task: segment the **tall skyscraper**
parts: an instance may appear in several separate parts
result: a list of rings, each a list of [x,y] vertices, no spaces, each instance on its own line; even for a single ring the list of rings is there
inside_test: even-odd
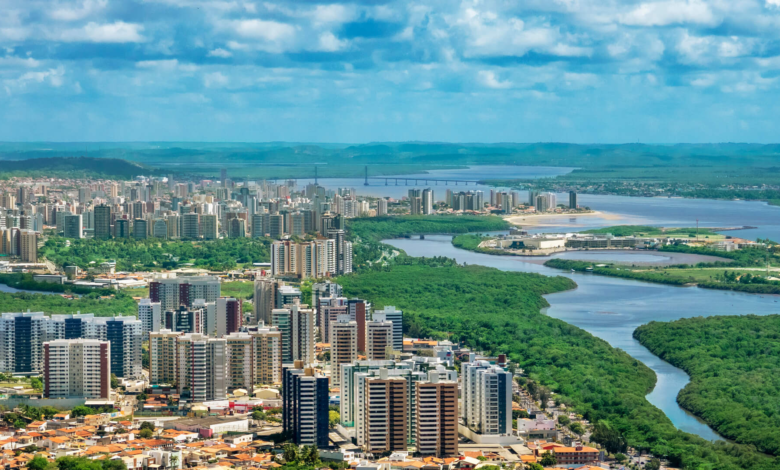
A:
[[[150,373],[150,383],[153,385],[175,385],[178,379],[177,370],[178,361],[176,352],[177,350],[177,338],[182,334],[166,329],[161,329],[158,331],[150,333],[149,337]]]
[[[477,361],[472,353],[469,362],[461,363],[462,405],[462,415],[465,425],[475,432],[484,435],[512,435],[512,374],[486,361]]]
[[[44,363],[43,370],[44,389],[43,394],[45,398],[95,398],[110,399],[111,366],[110,361],[110,342],[91,339],[60,339],[44,343],[43,348]]]
[[[219,337],[231,334],[240,330],[243,322],[242,308],[242,304],[241,300],[233,298],[221,297],[216,300],[216,316],[217,314],[216,324],[217,336]]]
[[[117,219],[115,222],[115,237],[120,238],[129,238],[131,233],[131,225],[129,220],[125,219]]]
[[[389,359],[388,350],[393,348],[393,325],[391,322],[369,321],[366,324],[366,357],[370,360],[384,360]]]
[[[392,342],[393,351],[403,351],[403,316],[402,311],[398,310],[393,306],[385,306],[383,310],[378,311],[374,311],[373,317],[374,321],[391,322],[393,331]]]
[[[577,193],[574,191],[570,191],[568,195],[569,197],[569,208],[572,209],[576,209],[578,208],[578,204]]]
[[[354,363],[357,359],[358,327],[357,322],[351,321],[349,315],[340,315],[335,323],[330,324],[331,332],[331,367],[332,371],[331,376],[340,379],[341,375],[341,365]]]
[[[202,299],[207,302],[215,302],[220,296],[220,292],[221,288],[219,279],[212,276],[194,276],[169,279],[158,279],[149,283],[149,297],[152,302],[160,302],[163,311],[173,310],[181,305],[192,307],[195,299]]]
[[[19,253],[22,262],[27,263],[38,263],[38,233],[32,230],[20,230],[18,235],[20,248]]]
[[[434,213],[433,207],[434,205],[434,193],[432,189],[428,188],[422,191],[421,210],[422,214],[429,215]]]
[[[201,232],[204,239],[210,240],[214,240],[219,238],[219,227],[217,215],[213,214],[205,214],[200,217],[202,230]]]
[[[228,371],[227,344],[225,339],[212,338],[202,334],[192,333],[177,337],[177,382],[179,394],[190,402],[201,402],[211,400],[222,400],[227,397],[228,379]]]
[[[107,239],[111,238],[111,207],[103,204],[94,207],[94,217],[95,221],[94,234],[94,239]]]
[[[383,216],[388,214],[388,206],[387,199],[383,198],[381,198],[377,200],[377,210],[376,215],[379,216]]]
[[[365,427],[361,446],[368,452],[377,453],[407,450],[407,444],[409,420],[409,412],[407,388],[407,381],[401,377],[388,376],[387,369],[380,369],[380,376],[367,379],[365,383]],[[357,444],[361,445],[360,437]]]
[[[315,337],[314,332],[314,311],[307,306],[296,303],[285,308],[272,310],[272,325],[278,327],[282,335],[282,361],[288,363],[300,360],[309,365],[314,362]]]
[[[66,214],[64,218],[64,237],[68,238],[83,239],[83,231],[82,214]]]
[[[415,392],[416,397],[415,402],[416,409],[415,416],[417,452],[425,456],[433,456],[441,458],[458,456],[458,385],[456,381],[440,381],[438,372],[430,371],[428,381],[417,384]]]
[[[133,221],[133,237],[136,239],[146,239],[148,234],[148,225],[147,220],[143,219],[138,219],[138,218]]]
[[[45,335],[44,323],[45,319],[43,312],[26,312],[24,313],[3,313],[0,319],[0,370],[11,372],[17,374],[23,374],[40,373],[43,365],[43,352],[42,347]]]
[[[262,321],[266,325],[271,325],[271,312],[275,305],[278,283],[276,280],[268,278],[255,279],[254,286],[253,304],[254,312],[254,323],[257,324]]]
[[[291,436],[291,441],[298,445],[315,445],[321,448],[326,448],[329,444],[328,432],[329,426],[328,420],[329,416],[328,409],[329,400],[328,391],[328,378],[317,374],[312,368],[305,368],[302,362],[298,360],[293,368],[285,369],[283,373],[283,430]]]
[[[198,213],[184,213],[181,217],[181,238],[188,239],[196,239],[200,237],[200,217]]]
[[[140,299],[138,310],[138,318],[142,324],[142,331],[144,338],[148,338],[149,332],[156,332],[160,330],[162,322],[162,310],[160,302],[152,302],[150,298]]]

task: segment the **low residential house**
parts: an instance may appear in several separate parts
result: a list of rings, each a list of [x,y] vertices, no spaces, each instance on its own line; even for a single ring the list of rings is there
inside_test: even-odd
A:
[[[18,439],[13,437],[11,437],[0,441],[0,449],[5,451],[6,450],[12,450],[17,448],[18,446]]]
[[[41,432],[46,431],[47,426],[47,422],[45,421],[33,421],[33,422],[27,425],[26,428],[27,431],[36,431]]]
[[[56,421],[66,420],[70,419],[70,413],[68,412],[61,412],[63,413],[58,413],[54,415],[52,419]]]
[[[66,449],[70,447],[71,438],[64,436],[57,436],[53,437],[48,437],[40,441],[39,446],[53,451],[59,449]]]
[[[600,454],[598,449],[583,446],[569,447],[564,447],[555,447],[553,451],[556,457],[557,465],[567,466],[578,465],[586,465],[598,463]]]
[[[173,429],[165,429],[158,437],[161,439],[168,439],[173,441],[179,443],[191,442],[199,438],[198,433],[187,431],[181,431]]]

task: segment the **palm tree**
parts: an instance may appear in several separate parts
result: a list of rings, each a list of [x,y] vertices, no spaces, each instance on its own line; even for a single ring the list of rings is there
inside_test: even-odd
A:
[[[173,468],[177,468],[177,463],[178,465],[179,458],[177,454],[171,454],[170,459],[170,466]]]

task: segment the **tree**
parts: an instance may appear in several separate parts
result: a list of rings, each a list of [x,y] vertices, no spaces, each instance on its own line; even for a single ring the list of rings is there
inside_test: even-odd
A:
[[[117,377],[113,372],[111,375],[110,381],[110,385],[112,389],[115,389],[119,387],[120,385],[119,381]]]
[[[340,415],[338,412],[334,411],[329,411],[329,425],[330,427],[334,427],[338,425],[340,421]]]
[[[40,378],[36,377],[32,377],[30,383],[31,387],[35,390],[39,390],[37,391],[43,390],[43,383]]]
[[[148,397],[146,393],[144,392],[140,392],[136,397],[137,401],[145,401]]]
[[[146,421],[142,422],[139,428],[141,430],[148,429],[152,431],[156,430],[155,429],[154,423],[150,421]]]
[[[170,457],[170,461],[171,467],[176,468],[178,467],[178,462],[179,458],[177,454],[172,454]]]
[[[288,463],[297,462],[299,458],[299,450],[297,445],[291,443],[287,443],[283,448],[283,456],[284,460]]]
[[[37,455],[27,463],[27,468],[31,470],[46,470],[49,464],[49,462],[46,458],[41,455]]]
[[[592,441],[603,445],[609,453],[622,453],[626,451],[628,446],[625,437],[618,431],[610,427],[608,423],[601,421],[594,426],[594,431],[591,437]]]
[[[580,422],[574,422],[569,425],[569,429],[574,433],[578,435],[581,435],[585,433],[585,429],[584,428]]]
[[[541,462],[540,460],[540,462],[543,467],[552,467],[556,465],[557,464],[557,460],[555,456],[555,455],[548,451],[547,451],[542,454]]]
[[[152,437],[153,437],[153,432],[151,429],[145,428],[146,429],[141,429],[139,433],[139,437],[144,439],[148,439]]]
[[[20,419],[18,419],[13,423],[13,427],[19,429],[24,429],[26,426],[26,422]]]
[[[622,464],[624,462],[627,460],[627,456],[625,454],[621,453],[617,453],[614,457],[617,462]]]
[[[562,415],[558,417],[558,423],[564,426],[566,426],[570,424],[571,422],[570,418],[568,416]]]
[[[532,463],[527,463],[525,467],[525,470],[544,470],[544,467],[540,464],[536,462],[530,462]]]
[[[76,418],[77,417],[86,416],[91,415],[96,413],[90,408],[83,405],[79,405],[79,406],[74,407],[72,411],[71,412],[72,417]]]
[[[661,465],[660,459],[654,458],[648,462],[644,465],[645,470],[659,470]]]
[[[252,412],[251,416],[253,420],[265,420],[267,416],[265,412],[260,408],[255,408]]]

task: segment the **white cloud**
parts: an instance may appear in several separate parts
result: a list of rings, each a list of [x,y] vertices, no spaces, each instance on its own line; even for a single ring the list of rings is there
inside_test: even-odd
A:
[[[232,57],[233,54],[231,52],[221,48],[218,48],[211,51],[207,54],[210,57],[214,57],[227,58]]]
[[[54,35],[55,39],[68,42],[85,42],[108,43],[128,43],[143,42],[145,39],[141,34],[144,28],[142,25],[119,21],[109,24],[99,24],[94,22],[90,22],[82,28],[66,30],[58,35]]]
[[[296,37],[296,27],[292,25],[275,21],[269,21],[257,19],[229,21],[224,24],[224,27],[235,32],[235,33],[243,38],[257,41],[254,45],[257,49],[278,53],[284,52],[293,48]]]
[[[198,69],[196,65],[192,64],[182,64],[176,59],[166,59],[164,60],[155,60],[139,61],[135,64],[137,68],[164,71],[171,71],[176,70],[184,72],[193,72]]]
[[[502,81],[497,78],[495,72],[491,71],[486,71],[482,70],[484,71],[479,71],[478,76],[479,79],[482,84],[490,88],[497,89],[503,89],[510,88],[513,84],[507,80]]]
[[[766,6],[769,7],[780,8],[780,0],[766,0]]]
[[[16,68],[20,67],[29,68],[35,68],[40,66],[40,61],[37,60],[31,57],[25,58],[10,56],[5,57],[0,57],[0,68]]]
[[[29,84],[42,84],[47,82],[53,87],[58,88],[62,86],[65,70],[62,66],[44,71],[27,72],[15,79],[8,79],[3,81],[5,90],[9,95],[16,91],[22,91],[26,89]]]
[[[562,38],[559,30],[544,23],[528,26],[521,18],[511,18],[507,19],[491,11],[479,11],[473,8],[466,8],[452,24],[465,28],[467,37],[467,45],[463,55],[470,56],[522,56],[533,50],[543,53],[562,56],[588,56],[592,52],[590,48],[569,44]]]
[[[57,6],[49,12],[49,16],[55,20],[66,21],[74,21],[83,19],[104,8],[107,4],[107,0],[85,0],[78,6]]]
[[[618,19],[622,24],[637,26],[664,26],[672,24],[690,23],[708,25],[713,25],[718,22],[713,12],[708,4],[700,0],[671,0],[667,1],[642,3],[629,13],[618,15]]]
[[[583,73],[565,72],[563,76],[564,82],[568,87],[573,88],[595,87],[599,82],[599,78],[597,75],[590,73]]]
[[[342,23],[350,21],[354,19],[356,15],[355,9],[339,4],[332,4],[330,5],[318,5],[311,14],[315,23],[317,24]]]
[[[212,88],[223,87],[227,85],[229,81],[228,77],[227,77],[220,72],[216,72],[212,73],[209,73],[204,76],[204,85],[208,88]]]
[[[335,52],[343,49],[347,47],[349,43],[347,40],[341,40],[335,36],[332,32],[325,32],[320,35],[319,40],[319,45],[317,50],[327,52]]]

